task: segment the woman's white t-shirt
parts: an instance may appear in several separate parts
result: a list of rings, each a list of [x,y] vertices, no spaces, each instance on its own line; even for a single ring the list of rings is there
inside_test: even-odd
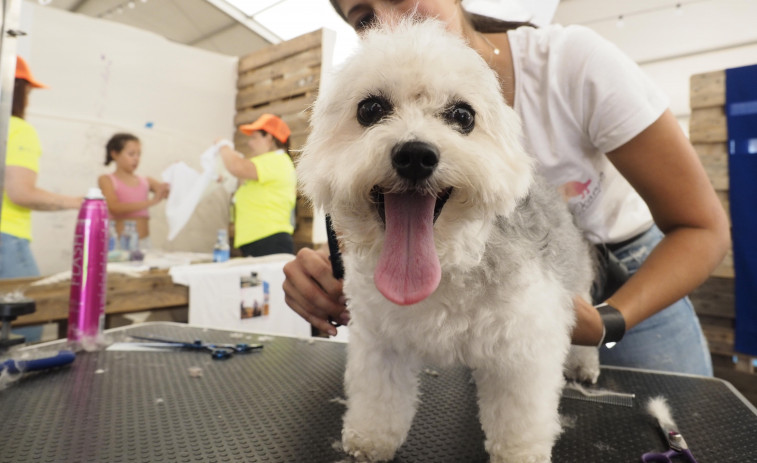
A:
[[[593,242],[616,243],[632,237],[649,228],[654,221],[644,201],[609,161],[605,154],[626,143],[658,119],[668,106],[667,98],[650,80],[635,63],[612,44],[586,27],[553,25],[543,28],[522,27],[508,32],[513,59],[515,80],[514,107],[523,122],[525,148],[539,160],[539,172],[562,193],[579,225]]]

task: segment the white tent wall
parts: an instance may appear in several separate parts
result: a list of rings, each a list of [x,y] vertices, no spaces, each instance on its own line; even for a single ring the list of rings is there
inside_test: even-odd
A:
[[[757,17],[757,0],[681,0],[677,1],[639,0],[561,0],[553,21],[560,24],[582,24],[591,28],[616,45],[638,63],[669,97],[671,108],[684,129],[688,132],[690,112],[689,97],[689,80],[692,75],[746,65],[757,64],[757,27],[754,22]]]
[[[49,85],[50,89],[32,91],[26,119],[37,129],[42,146],[38,184],[42,188],[65,194],[84,196],[89,187],[96,186],[100,174],[114,171],[113,164],[104,167],[106,141],[116,132],[132,132],[142,140],[142,158],[136,173],[158,179],[163,169],[178,160],[200,170],[199,155],[218,137],[232,138],[236,90],[237,58],[174,43],[158,35],[112,22],[43,7],[29,1],[22,3],[21,28],[29,34],[19,40],[18,53],[27,59],[37,79]],[[32,249],[43,275],[65,270],[69,268],[76,212],[33,212]],[[163,202],[151,209],[151,240],[154,248],[204,252],[210,252],[215,238],[215,230],[226,227],[229,209],[222,199],[209,206],[220,210],[204,211],[201,230],[178,236],[174,242],[166,243],[167,229]]]

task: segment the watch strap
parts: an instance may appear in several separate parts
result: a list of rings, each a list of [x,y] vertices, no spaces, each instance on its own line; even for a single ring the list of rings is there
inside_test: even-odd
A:
[[[621,340],[625,334],[626,326],[624,318],[620,311],[607,303],[603,303],[594,307],[599,313],[603,323],[603,337],[599,345],[610,343],[615,343]]]

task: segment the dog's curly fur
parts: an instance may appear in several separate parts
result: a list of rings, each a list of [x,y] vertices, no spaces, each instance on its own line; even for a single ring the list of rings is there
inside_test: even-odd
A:
[[[574,319],[572,295],[588,297],[592,279],[590,251],[558,194],[535,176],[532,159],[521,147],[520,119],[501,97],[500,83],[485,61],[458,37],[447,32],[439,22],[407,19],[365,33],[360,51],[339,70],[328,87],[322,89],[313,110],[311,134],[296,165],[301,188],[314,204],[330,213],[342,244],[346,270],[345,291],[352,317],[345,384],[348,405],[342,436],[343,449],[359,461],[389,461],[407,436],[416,407],[419,370],[424,363],[468,365],[475,378],[486,448],[493,462],[548,462],[559,431],[558,405]],[[594,382],[599,372],[595,348],[571,363],[571,374]],[[415,244],[417,229],[431,239],[431,255]],[[435,221],[429,208],[444,206]],[[411,223],[409,229],[396,221]]]

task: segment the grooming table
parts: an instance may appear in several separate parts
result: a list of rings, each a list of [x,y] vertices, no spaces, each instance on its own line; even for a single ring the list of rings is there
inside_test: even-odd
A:
[[[0,462],[282,462],[289,463],[350,461],[337,448],[344,410],[342,380],[347,345],[323,340],[272,337],[263,339],[264,350],[248,354],[236,354],[228,360],[212,360],[208,353],[191,351],[141,352],[107,351],[79,354],[71,366],[45,372],[29,374],[0,392]],[[616,391],[636,393],[633,407],[562,398],[561,411],[566,426],[553,451],[554,463],[638,462],[643,452],[665,449],[663,437],[641,405],[652,395],[666,395],[680,429],[699,463],[757,462],[757,412],[729,383],[716,379],[604,367],[599,386]],[[421,402],[406,443],[399,449],[395,462],[471,463],[488,461],[477,416],[475,387],[466,368],[440,369],[430,366],[421,376]],[[107,331],[110,340],[128,340],[129,334],[222,343],[257,342],[259,335],[195,327],[176,323],[149,323]],[[31,352],[62,349],[63,340],[36,346]],[[190,367],[201,367],[202,377],[190,375]]]

